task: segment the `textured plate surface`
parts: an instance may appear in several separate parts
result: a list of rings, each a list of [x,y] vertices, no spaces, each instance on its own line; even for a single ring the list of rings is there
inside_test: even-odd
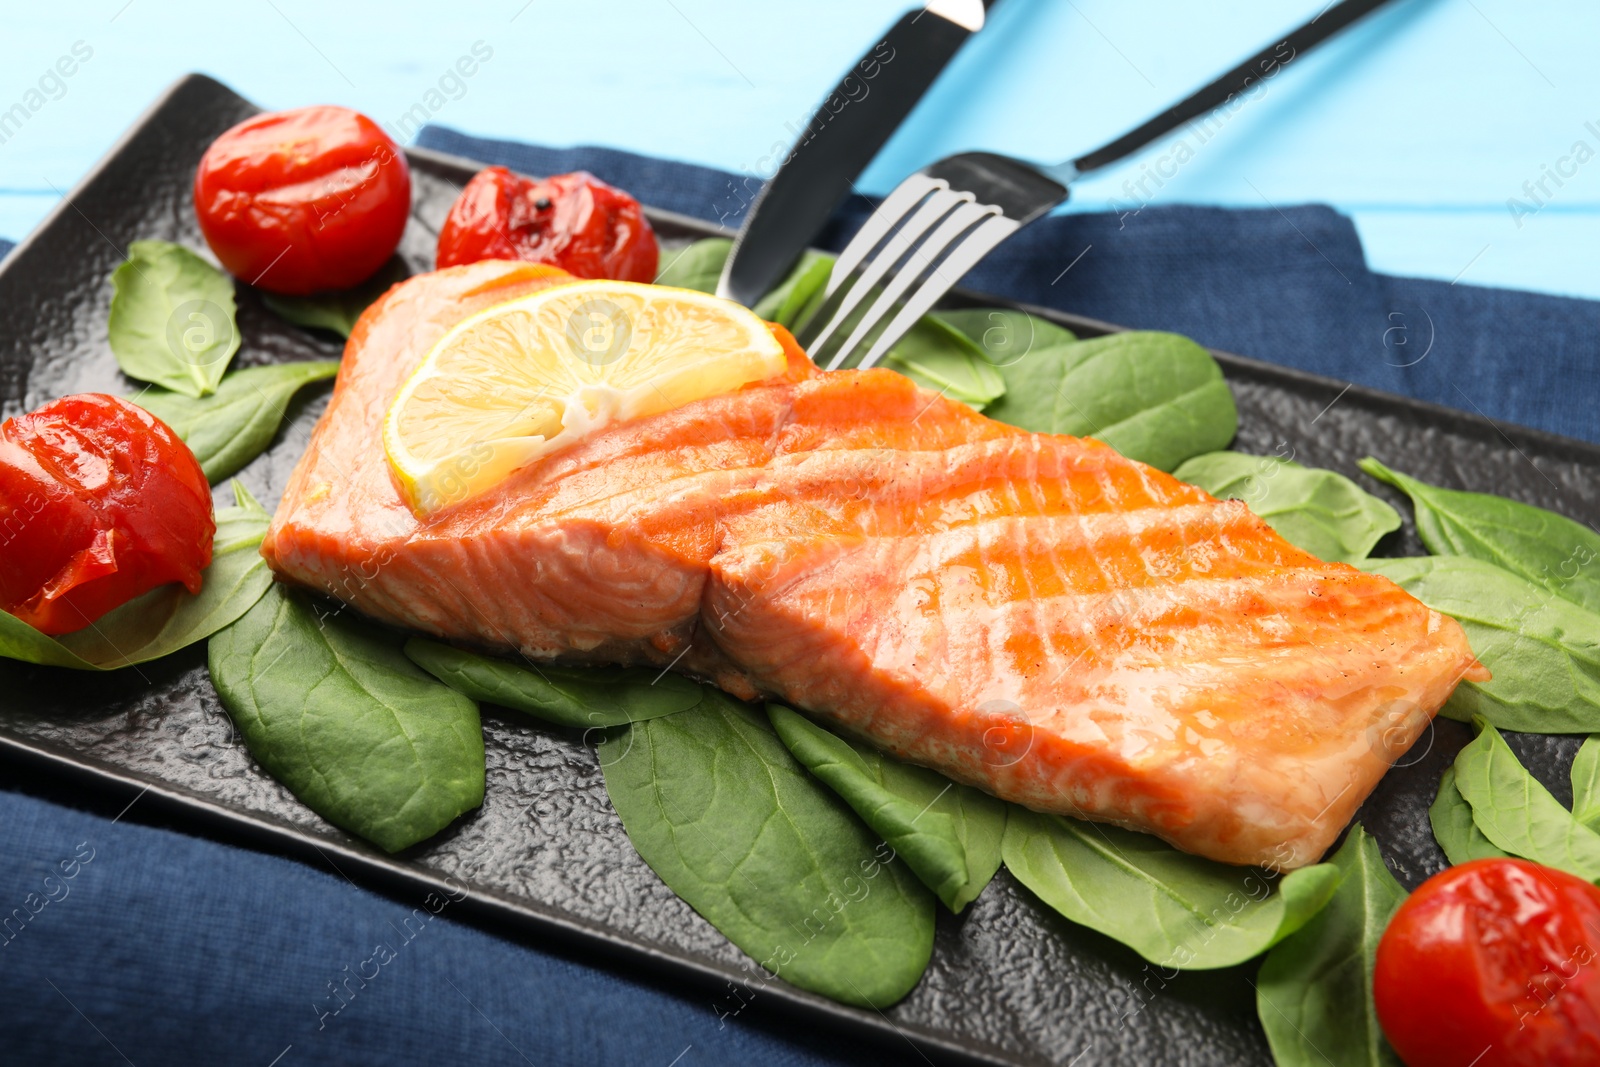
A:
[[[904,1056],[908,1037],[935,1059],[1037,1064],[1271,1064],[1252,1004],[1255,963],[1227,971],[1178,975],[1150,966],[1103,936],[1061,921],[1004,873],[959,920],[941,912],[932,964],[913,994],[882,1016],[841,1006],[755,976],[754,965],[665,887],[633,852],[607,799],[593,749],[578,735],[486,706],[488,789],[484,807],[433,840],[392,859],[321,821],[258,768],[243,749],[206,676],[203,647],[106,676],[0,663],[0,749],[127,794],[141,788],[189,824],[225,839],[262,844],[318,861],[335,856],[341,869],[380,886],[435,887],[451,879],[485,920],[562,934],[583,947],[703,990],[709,1007],[732,1018],[753,992],[765,1003],[884,1041],[886,1055]],[[106,341],[110,275],[131,240],[159,237],[202,249],[189,195],[193,169],[210,139],[257,109],[208,77],[192,76],[174,87],[0,270],[0,415],[10,416],[58,395],[87,390],[134,394],[138,384],[121,377]],[[1354,462],[1368,453],[1430,482],[1507,494],[1590,522],[1600,522],[1600,449],[1220,354],[1240,410],[1239,450],[1284,455],[1359,477]],[[1441,721],[1385,780],[1360,814],[1408,887],[1445,866],[1425,817],[1443,769],[1470,735],[1460,724]],[[471,165],[415,151],[413,216],[400,251],[414,271],[430,269],[437,230]],[[264,307],[257,292],[239,286],[240,366],[339,356],[338,341],[288,325]],[[240,476],[270,510],[275,504],[328,394],[309,387],[277,442]],[[1570,799],[1565,773],[1580,739],[1508,736],[1514,748],[1559,798]],[[700,222],[656,213],[657,230],[670,245],[715,232]],[[1380,546],[1380,554],[1421,551],[1410,525]],[[1112,326],[1039,311],[1085,336]],[[996,305],[1005,301],[956,297],[953,302]]]

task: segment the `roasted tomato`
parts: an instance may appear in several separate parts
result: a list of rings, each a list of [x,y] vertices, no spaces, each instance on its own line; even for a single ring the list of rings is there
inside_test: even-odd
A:
[[[1600,1063],[1600,889],[1573,875],[1518,859],[1485,859],[1450,868],[1425,882],[1395,913],[1378,947],[1374,980],[1376,1007],[1385,1034],[1408,1067],[1572,1067]]]
[[[194,201],[203,235],[223,265],[243,281],[277,293],[299,295],[351,287],[371,277],[397,249],[410,209],[409,165],[396,145],[370,118],[343,107],[317,106],[259,115],[231,128],[212,143],[200,162],[194,182]]]
[[[157,586],[175,581],[198,593],[203,569],[210,561],[215,526],[209,485],[193,453],[164,423],[138,406],[117,397],[93,393],[68,396],[0,424],[0,607],[49,635],[82,629],[108,611]]]
[[[490,167],[476,174],[455,202],[439,234],[436,263],[441,268],[490,259],[516,259],[556,265],[581,278],[652,282],[656,276],[659,255],[656,238],[637,200],[582,171],[538,180],[518,176],[503,167]]]

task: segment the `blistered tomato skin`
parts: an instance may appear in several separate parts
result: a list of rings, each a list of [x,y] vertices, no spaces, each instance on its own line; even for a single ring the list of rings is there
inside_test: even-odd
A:
[[[208,148],[197,170],[193,190],[198,219],[205,238],[223,266],[241,280],[276,293],[295,295],[348,288],[369,278],[395,253],[411,208],[409,169],[401,149],[369,118],[344,107],[318,106],[258,115],[226,131]]]
[[[128,401],[102,394],[80,394],[59,399],[0,425],[0,607],[47,634],[64,634],[84,627],[112,609],[157,586],[176,581],[198,593],[203,569],[210,561],[215,526],[209,485],[192,452],[162,421]]]
[[[1571,1067],[1600,1064],[1600,889],[1573,875],[1518,859],[1486,859],[1453,867],[1425,882],[1397,911],[1379,944],[1374,979],[1375,1005],[1385,1033],[1407,1067]]]
[[[519,176],[503,167],[490,167],[474,175],[453,206],[439,234],[436,264],[440,269],[489,259],[514,259],[555,265],[583,279],[610,279],[648,283],[655,279],[659,255],[657,240],[637,200],[582,171],[538,180]]]

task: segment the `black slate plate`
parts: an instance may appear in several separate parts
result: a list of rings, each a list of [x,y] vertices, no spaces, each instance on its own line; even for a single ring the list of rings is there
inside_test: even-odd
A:
[[[545,934],[702,991],[709,1008],[729,1015],[755,991],[759,1003],[884,1043],[884,1055],[905,1055],[907,1042],[940,1061],[1018,1064],[1268,1064],[1272,1061],[1255,1018],[1251,983],[1256,965],[1171,978],[1108,939],[1059,919],[1003,873],[961,919],[940,913],[932,966],[911,996],[882,1015],[848,1008],[775,982],[752,981],[749,961],[660,882],[633,852],[607,799],[594,755],[578,735],[485,707],[489,786],[484,807],[433,840],[392,858],[324,823],[257,767],[238,742],[205,673],[203,649],[194,648],[161,661],[103,676],[0,662],[0,754],[130,798],[139,792],[185,825],[230,840],[284,851],[407,895],[449,886],[466,888],[466,906],[487,924]],[[86,390],[131,393],[105,342],[111,274],[132,239],[163,238],[203,249],[189,196],[193,168],[211,138],[257,109],[209,77],[191,76],[173,86],[0,269],[0,416],[16,414],[57,395]],[[1591,522],[1600,521],[1600,448],[1217,353],[1239,403],[1241,451],[1285,455],[1357,476],[1355,461],[1369,453],[1432,482],[1504,493]],[[1425,818],[1441,772],[1469,736],[1464,727],[1442,720],[1385,780],[1361,813],[1397,875],[1410,887],[1445,865]],[[430,269],[436,231],[472,164],[413,150],[414,205],[401,253],[415,271]],[[284,323],[240,286],[238,366],[338,356],[340,344]],[[326,389],[300,404],[272,449],[243,472],[243,481],[272,508],[326,399]],[[1510,736],[1511,743],[1557,796],[1570,800],[1565,774],[1579,739]],[[652,220],[668,245],[718,232],[691,218],[652,212]],[[1117,328],[1045,310],[1032,310],[1087,337]],[[1410,526],[1383,547],[1397,553],[1421,551]],[[964,295],[952,303],[997,306],[1007,301]]]

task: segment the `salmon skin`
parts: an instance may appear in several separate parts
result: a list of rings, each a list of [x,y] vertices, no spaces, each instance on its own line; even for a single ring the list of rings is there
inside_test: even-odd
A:
[[[517,473],[492,491],[421,521],[404,504],[384,457],[379,424],[399,387],[448,328],[470,314],[561,280],[527,264],[487,261],[408,279],[367,311],[351,335],[332,399],[290,481],[261,551],[279,577],[330,594],[379,619],[460,643],[546,660],[673,665],[747,699],[773,695],[893,754],[1028,807],[1150,831],[1183,850],[1226,862],[1294,869],[1320,858],[1395,758],[1409,747],[1462,678],[1485,678],[1457,622],[1429,609],[1387,579],[1316,558],[1281,539],[1240,501],[1222,502],[1091,439],[1029,433],[985,418],[888,370],[820,372],[788,338],[788,374],[604,430]]]

